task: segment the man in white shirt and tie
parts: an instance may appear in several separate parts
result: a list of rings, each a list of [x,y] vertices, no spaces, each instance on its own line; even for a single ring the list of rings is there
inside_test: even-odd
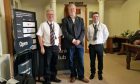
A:
[[[89,46],[90,62],[90,68],[91,74],[89,78],[92,79],[94,78],[96,71],[96,66],[95,68],[96,64],[95,66],[96,55],[97,55],[98,63],[98,79],[101,80],[103,79],[102,75],[103,71],[102,73],[103,67],[103,52],[104,48],[103,45],[106,41],[109,35],[109,33],[106,25],[100,22],[99,19],[99,13],[97,12],[93,12],[92,18],[93,22],[93,23],[88,26],[87,37],[89,42]]]
[[[47,20],[42,23],[39,28],[37,33],[39,41],[41,52],[41,53],[44,57],[44,78],[45,80],[43,84],[51,84],[51,81],[59,83],[62,81],[56,78],[57,72],[56,66],[58,57],[59,49],[61,42],[61,37],[62,33],[61,30],[59,26],[55,21],[54,23],[54,11],[52,9],[48,9],[46,13]]]

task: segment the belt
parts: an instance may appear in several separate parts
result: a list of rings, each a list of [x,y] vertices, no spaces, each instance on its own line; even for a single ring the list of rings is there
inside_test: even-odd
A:
[[[91,44],[89,45],[96,46],[100,46],[104,44]]]

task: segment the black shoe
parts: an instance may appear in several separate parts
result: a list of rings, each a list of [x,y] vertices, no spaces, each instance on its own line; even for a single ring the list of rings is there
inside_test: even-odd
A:
[[[91,74],[89,78],[89,79],[93,79],[95,75],[96,74]]]
[[[101,80],[103,80],[103,78],[101,74],[99,76],[98,74],[98,79]]]
[[[62,81],[60,79],[56,78],[50,80],[53,82],[60,83]]]
[[[41,84],[51,84],[51,82],[42,81],[44,82]]]

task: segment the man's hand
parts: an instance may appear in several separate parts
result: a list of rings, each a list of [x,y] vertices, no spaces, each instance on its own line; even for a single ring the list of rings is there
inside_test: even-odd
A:
[[[76,40],[76,45],[79,45],[81,41],[80,40]]]
[[[61,50],[61,45],[59,45],[59,53]]]
[[[79,45],[81,41],[79,40],[74,39],[73,38],[72,43],[77,46],[78,45]]]
[[[76,44],[76,39],[73,39],[72,42],[75,46]]]
[[[41,54],[44,54],[45,52],[45,51],[44,47],[41,47]]]

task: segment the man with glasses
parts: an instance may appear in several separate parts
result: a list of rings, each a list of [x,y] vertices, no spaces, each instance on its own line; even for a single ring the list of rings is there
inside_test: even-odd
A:
[[[62,36],[61,30],[59,26],[55,21],[54,23],[54,11],[52,9],[48,9],[46,13],[47,20],[41,24],[39,28],[37,33],[40,46],[41,52],[41,53],[44,57],[44,76],[45,82],[44,80],[43,84],[51,84],[51,81],[59,83],[62,81],[60,80],[57,78],[56,79],[57,71],[56,66],[58,57],[59,49],[59,47],[61,43],[61,34]]]

